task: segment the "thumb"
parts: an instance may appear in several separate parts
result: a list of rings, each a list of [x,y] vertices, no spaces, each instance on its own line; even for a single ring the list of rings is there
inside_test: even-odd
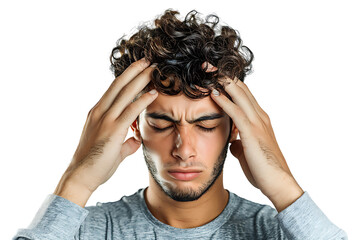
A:
[[[137,141],[134,137],[132,137],[128,139],[122,144],[121,152],[120,150],[120,156],[124,159],[128,156],[136,152],[141,145],[141,142]]]
[[[245,158],[244,153],[244,152],[241,140],[237,140],[233,141],[230,147],[230,150],[233,155],[238,159],[241,166],[245,175],[249,181],[254,187],[259,188],[253,176]]]

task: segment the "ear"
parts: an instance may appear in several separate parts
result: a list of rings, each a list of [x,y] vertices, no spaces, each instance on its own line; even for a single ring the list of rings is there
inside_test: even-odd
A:
[[[132,130],[134,133],[134,137],[136,140],[141,142],[141,136],[138,124],[138,117],[130,126]]]
[[[232,126],[230,138],[229,142],[231,143],[236,140],[239,133],[239,132],[234,122],[232,122],[232,124],[231,128]]]

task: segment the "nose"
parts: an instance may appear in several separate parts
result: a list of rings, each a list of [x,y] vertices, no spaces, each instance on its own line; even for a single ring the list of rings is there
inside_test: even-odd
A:
[[[196,156],[196,150],[195,150],[193,142],[197,141],[196,140],[190,136],[188,132],[180,130],[178,130],[174,140],[174,145],[172,153],[173,157],[180,160],[185,161],[191,158]]]

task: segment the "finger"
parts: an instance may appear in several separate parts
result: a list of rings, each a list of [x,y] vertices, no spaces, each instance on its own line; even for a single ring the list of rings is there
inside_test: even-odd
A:
[[[127,68],[126,68],[124,72],[114,80],[108,89],[104,94],[95,107],[97,108],[100,115],[101,116],[108,110],[123,87],[125,86],[138,75],[149,66],[150,62],[149,62],[143,58],[133,63]]]
[[[151,74],[154,69],[153,67],[149,67],[146,69],[137,76],[129,83],[122,89],[115,99],[112,105],[106,114],[110,116],[111,118],[116,119],[133,100],[139,92],[143,90],[147,84],[151,81]]]
[[[265,112],[260,106],[251,92],[246,84],[240,80],[235,77],[235,81],[238,86],[243,90],[251,102],[253,106],[257,112],[260,117],[265,118],[267,114]],[[265,120],[264,118],[263,120]]]
[[[270,119],[267,114],[260,106],[253,95],[250,91],[246,84],[244,83],[240,80],[236,78],[236,83],[239,87],[243,88],[242,89],[250,100],[254,108],[258,114],[264,122],[270,124]],[[272,137],[276,140],[274,132],[272,128],[269,129],[271,129],[270,133],[271,132]]]
[[[144,94],[138,99],[134,102],[130,104],[126,108],[116,120],[117,121],[119,125],[125,126],[127,127],[123,128],[126,132],[127,131],[129,127],[146,107],[152,103],[155,100],[158,95],[157,91],[154,89]]]
[[[227,77],[224,78],[220,80],[226,84],[224,84],[224,88],[226,92],[230,95],[234,103],[239,106],[246,115],[249,120],[254,121],[258,121],[259,117],[259,116],[250,100],[243,89],[236,84],[233,80]]]
[[[242,139],[252,133],[249,132],[249,131],[251,123],[248,117],[240,107],[223,94],[221,94],[217,96],[215,96],[213,92],[212,92],[210,96],[232,119],[236,126],[239,131],[240,138]]]

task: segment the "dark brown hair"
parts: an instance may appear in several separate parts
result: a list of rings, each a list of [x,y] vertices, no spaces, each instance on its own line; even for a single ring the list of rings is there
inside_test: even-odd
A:
[[[191,11],[186,15],[184,21],[180,21],[176,16],[180,12],[168,9],[158,18],[154,20],[155,27],[143,25],[139,27],[139,31],[132,35],[128,41],[124,37],[120,38],[111,53],[110,59],[111,63],[111,69],[116,77],[120,75],[130,64],[144,57],[152,63],[158,64],[152,75],[152,80],[147,87],[156,88],[159,92],[169,95],[175,95],[182,92],[190,98],[195,99],[204,97],[210,94],[211,89],[216,88],[224,92],[223,86],[217,81],[226,75],[232,79],[236,77],[243,82],[245,77],[252,69],[251,63],[253,59],[253,54],[248,47],[242,45],[242,41],[237,30],[235,30],[228,26],[219,26],[219,17],[213,14],[207,16],[204,20],[198,18],[196,9]],[[202,64],[206,61],[218,68],[215,72],[206,72],[206,68],[202,70]],[[203,92],[194,86],[199,86],[208,90]]]

